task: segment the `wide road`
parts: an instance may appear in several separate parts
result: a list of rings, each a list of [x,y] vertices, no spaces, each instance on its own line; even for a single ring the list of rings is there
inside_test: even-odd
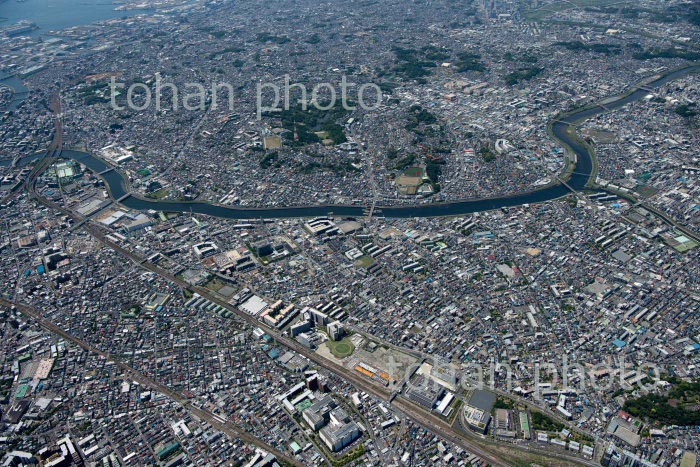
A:
[[[195,406],[187,400],[185,396],[154,380],[139,372],[116,357],[99,350],[88,343],[72,335],[50,321],[43,318],[39,312],[26,305],[9,301],[0,297],[0,303],[8,307],[15,306],[18,311],[39,323],[45,329],[71,342],[88,351],[113,361],[128,376],[141,384],[164,394],[172,400],[177,402],[191,414],[207,422],[233,439],[237,438],[251,445],[257,446],[274,455],[281,461],[285,461],[292,465],[303,467],[300,462],[241,429],[232,423],[227,421],[223,423],[210,412]],[[61,153],[63,144],[63,128],[61,116],[60,95],[52,97],[51,106],[54,117],[54,132],[51,144],[46,155],[35,167],[21,186],[34,193],[36,179],[52,164]],[[76,220],[79,216],[54,204],[49,203],[55,208],[60,210]],[[9,194],[1,203],[6,202],[22,190],[18,189]],[[44,199],[39,197],[40,202]]]
[[[9,301],[0,296],[0,305],[10,308],[14,306],[21,313],[38,324],[46,330],[78,346],[91,353],[99,355],[107,361],[112,361],[129,378],[144,386],[161,393],[178,403],[192,415],[207,422],[216,429],[226,434],[232,439],[238,438],[247,443],[261,448],[266,451],[271,453],[281,460],[288,462],[299,467],[304,467],[300,462],[255,437],[249,433],[242,430],[230,422],[223,423],[217,419],[213,413],[195,406],[183,395],[156,381],[123,362],[117,357],[93,347],[90,343],[84,341],[65,331],[54,323],[42,317],[40,313],[32,307],[20,303]]]
[[[633,86],[625,93],[607,98],[578,110],[559,115],[550,124],[551,136],[576,157],[574,168],[568,167],[551,185],[531,191],[492,198],[469,199],[446,202],[396,206],[376,206],[385,217],[394,218],[429,217],[459,215],[508,207],[545,202],[563,197],[574,191],[580,191],[589,188],[595,173],[594,156],[591,149],[572,129],[585,120],[622,107],[647,95],[652,89],[689,74],[700,72],[700,65],[696,64],[661,74]],[[362,217],[374,205],[322,205],[255,208],[227,206],[204,202],[183,202],[148,199],[128,191],[128,184],[124,175],[93,155],[81,151],[63,150],[62,157],[73,159],[84,164],[104,179],[113,198],[128,208],[144,211],[148,210],[202,214],[231,219],[284,218],[311,217],[329,215]]]
[[[576,161],[574,167],[569,167],[549,186],[526,192],[490,198],[469,199],[446,202],[396,206],[376,206],[385,217],[394,218],[429,217],[458,215],[550,201],[590,187],[595,174],[594,156],[591,149],[572,129],[585,120],[622,107],[647,95],[652,89],[689,74],[700,72],[700,65],[695,64],[661,74],[633,86],[625,93],[607,98],[578,110],[559,115],[550,124],[551,136],[575,156]],[[361,217],[375,205],[318,205],[257,208],[227,206],[204,202],[183,202],[148,199],[129,191],[127,179],[124,175],[93,155],[81,151],[62,150],[61,157],[73,159],[84,164],[104,179],[113,198],[128,208],[144,211],[148,210],[202,214],[231,219],[280,218],[298,218],[330,215]]]
[[[568,179],[566,185],[562,182],[533,192],[498,198],[423,205],[418,206],[382,207],[383,214],[389,217],[423,217],[460,214],[559,198],[571,192],[570,189],[581,190],[587,186],[594,171],[593,155],[590,150],[570,128],[591,117],[620,107],[640,98],[647,93],[649,88],[661,85],[671,80],[700,70],[700,66],[696,65],[667,73],[641,85],[634,87],[626,94],[605,100],[605,106],[592,106],[561,116],[552,125],[552,135],[577,156],[576,166],[573,172],[561,179]],[[107,231],[76,214],[34,193],[34,177],[30,177],[27,184],[39,202],[71,217],[99,241],[148,270],[182,287],[193,290],[203,297],[222,306],[253,326],[261,328],[284,346],[300,354],[361,390],[387,401],[391,395],[390,390],[380,386],[338,364],[319,355],[214,295],[207,288],[193,287],[134,253],[107,239]],[[89,154],[76,151],[63,151],[62,156],[74,159],[85,164],[97,173],[105,172],[102,176],[109,186],[112,196],[118,199],[126,196],[120,203],[135,209],[148,209],[185,212],[194,212],[228,218],[246,219],[260,217],[301,217],[328,214],[361,216],[365,208],[361,206],[320,206],[256,209],[235,208],[204,203],[188,203],[160,202],[138,198],[125,192],[126,183],[123,175],[107,166],[100,160]],[[407,400],[399,397],[393,404],[411,419],[438,435],[455,442],[495,466],[509,465],[495,455],[486,443],[466,438]],[[46,159],[51,160],[59,151],[55,146]],[[589,461],[579,460],[580,464],[588,465]],[[556,462],[557,455],[552,452],[551,457]],[[251,443],[260,443],[258,439],[252,438]]]
[[[150,262],[140,255],[124,248],[106,237],[110,232],[105,228],[95,224],[76,213],[61,206],[33,192],[33,196],[42,204],[70,217],[86,231],[101,243],[115,251],[144,269],[152,272],[184,289],[188,289],[231,312],[251,326],[261,328],[283,346],[307,358],[320,367],[325,369],[360,390],[372,395],[381,400],[389,401],[391,397],[391,390],[378,384],[312,351],[284,334],[277,329],[269,326],[217,296],[205,287],[192,286],[178,277]],[[492,446],[480,439],[466,438],[447,424],[428,414],[411,401],[398,397],[393,400],[392,405],[416,423],[445,439],[453,442],[481,458],[492,466],[503,467],[511,464],[502,460],[500,456],[492,452]],[[537,453],[537,455],[550,459],[554,465],[577,465],[572,460],[566,464],[557,464],[561,456],[557,453]],[[517,459],[520,454],[524,456],[536,453],[516,447],[511,457]],[[589,465],[586,460],[580,458],[579,465]]]
[[[54,95],[51,100],[50,107],[54,116],[54,128],[52,140],[44,156],[32,170],[26,179],[17,183],[6,196],[0,199],[0,205],[3,205],[22,192],[24,188],[31,185],[37,177],[45,172],[48,167],[55,162],[56,158],[60,155],[63,145],[63,125],[61,115],[61,106],[60,95]],[[25,160],[33,160],[31,157]]]

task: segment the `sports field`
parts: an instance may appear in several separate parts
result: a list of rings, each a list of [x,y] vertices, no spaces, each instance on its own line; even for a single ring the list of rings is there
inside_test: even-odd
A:
[[[422,178],[424,174],[424,169],[421,167],[407,167],[402,174],[408,177],[415,177]]]
[[[355,266],[365,268],[367,268],[374,264],[374,260],[371,256],[365,255],[354,262]]]
[[[354,352],[355,348],[353,344],[348,337],[346,337],[339,341],[327,341],[326,344],[334,356],[341,359],[350,356]]]

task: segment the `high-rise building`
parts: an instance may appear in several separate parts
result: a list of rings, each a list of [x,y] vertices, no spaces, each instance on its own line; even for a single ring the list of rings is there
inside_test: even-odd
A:
[[[327,329],[329,338],[335,341],[341,340],[345,333],[345,329],[340,321],[335,321],[328,324]]]

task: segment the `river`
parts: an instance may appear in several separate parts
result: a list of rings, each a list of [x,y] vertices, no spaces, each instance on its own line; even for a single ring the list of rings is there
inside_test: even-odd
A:
[[[29,90],[20,79],[13,75],[4,75],[0,77],[0,84],[11,88],[13,93],[11,100],[4,108],[0,108],[0,111],[13,111],[26,99],[29,94]]]
[[[577,191],[585,189],[593,174],[593,156],[588,147],[572,136],[566,131],[568,127],[605,112],[619,108],[629,103],[640,99],[649,93],[649,89],[656,88],[668,82],[690,74],[700,72],[700,64],[668,72],[646,84],[643,89],[637,86],[625,94],[605,99],[605,107],[589,106],[566,114],[552,124],[552,132],[556,140],[576,154],[576,165],[567,183],[568,187],[559,183],[528,192],[499,197],[415,205],[389,206],[377,206],[376,215],[395,218],[430,217],[460,215],[503,208],[544,202],[560,198],[570,193],[570,188]],[[235,219],[314,217],[331,214],[342,216],[363,216],[367,206],[340,205],[328,205],[255,208],[217,205],[203,202],[183,202],[151,200],[131,195],[119,202],[130,209],[204,214],[222,218]],[[63,150],[62,157],[79,161],[97,174],[110,169],[106,163],[86,152],[71,150]],[[124,176],[116,170],[111,170],[102,175],[113,197],[119,199],[127,195]],[[36,159],[41,156],[29,156]],[[6,165],[8,161],[0,161]]]

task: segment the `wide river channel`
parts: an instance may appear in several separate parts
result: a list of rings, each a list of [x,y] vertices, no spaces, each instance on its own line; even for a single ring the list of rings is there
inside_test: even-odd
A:
[[[576,155],[575,167],[566,185],[558,182],[531,191],[492,198],[470,199],[439,203],[430,203],[395,206],[375,206],[376,215],[391,218],[427,217],[460,215],[502,208],[543,202],[560,198],[570,193],[572,189],[578,191],[585,189],[593,174],[593,155],[590,149],[571,132],[567,132],[568,127],[605,112],[620,108],[649,94],[649,90],[689,74],[700,72],[700,65],[694,65],[665,73],[639,87],[634,87],[624,94],[605,99],[600,105],[589,106],[566,114],[553,122],[551,129],[556,140]],[[181,202],[146,199],[132,195],[128,196],[124,175],[110,167],[106,163],[86,152],[71,150],[63,150],[60,156],[82,163],[96,173],[106,172],[100,176],[105,180],[113,197],[126,207],[137,210],[150,210],[172,212],[189,212],[234,219],[314,217],[331,214],[339,216],[362,216],[369,207],[360,205],[323,205],[256,208],[218,205],[205,202]],[[0,161],[0,165],[7,165],[9,161]]]

